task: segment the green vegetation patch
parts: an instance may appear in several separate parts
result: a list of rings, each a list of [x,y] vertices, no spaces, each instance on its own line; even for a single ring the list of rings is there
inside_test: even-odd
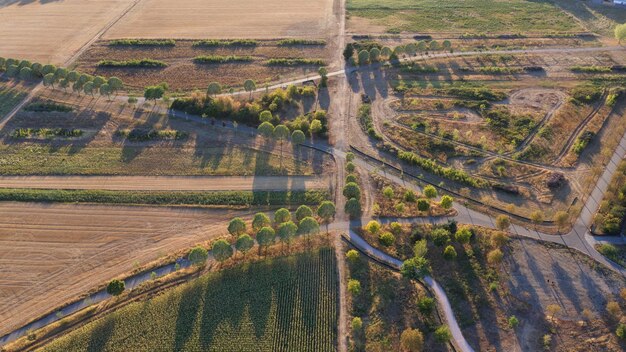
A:
[[[234,47],[253,47],[258,45],[260,43],[256,40],[246,39],[236,39],[234,40],[204,40],[196,41],[191,45],[194,47],[229,47],[227,46]]]
[[[559,7],[551,1],[502,0],[465,0],[461,2],[455,1],[423,0],[348,0],[347,5],[348,12],[352,16],[366,18],[372,20],[375,24],[385,26],[388,32],[397,33],[402,31],[415,32],[428,32],[511,33],[528,32],[535,33],[584,31],[580,24]]]
[[[169,39],[116,39],[118,40],[113,40],[107,43],[110,46],[175,46],[176,44],[175,40]]]
[[[573,72],[580,73],[608,73],[612,72],[612,68],[608,66],[599,66],[593,65],[591,66],[574,66],[569,69]]]
[[[38,129],[26,128],[20,128],[15,130],[11,133],[11,137],[16,138],[30,138],[34,137],[45,138],[64,137],[66,138],[79,137],[83,135],[83,131],[79,129],[52,128],[42,128]]]
[[[614,262],[625,268],[626,268],[626,246],[622,245],[604,244],[599,244],[601,245],[596,245],[596,249],[603,255]]]
[[[306,204],[315,205],[330,199],[330,192],[321,190],[315,191],[195,191],[126,191],[100,190],[58,190],[36,189],[0,189],[0,201],[38,202],[87,203],[132,204],[169,205],[232,206],[283,205],[295,205]]]
[[[147,301],[133,303],[74,331],[42,348],[46,352],[91,350],[114,351],[258,351],[332,351],[336,350],[338,315],[338,277],[333,249],[323,249],[313,253],[306,253],[245,264],[237,267],[205,275],[196,280],[167,291]]]
[[[296,58],[274,58],[276,59],[271,59],[267,61],[267,65],[272,66],[300,66],[307,65],[326,66],[326,62],[324,60],[320,59]]]
[[[250,62],[254,61],[254,58],[250,56],[237,56],[233,55],[229,56],[210,55],[208,56],[198,56],[193,59],[194,63],[199,64],[216,64],[231,63]]]
[[[7,87],[7,86],[0,84],[0,117],[2,117],[9,112],[26,96],[25,92],[19,89]]]
[[[182,140],[187,138],[189,134],[187,132],[183,131],[168,129],[163,130],[127,129],[116,131],[116,135],[124,138],[131,141],[143,141],[166,140]]]
[[[624,217],[626,216],[626,161],[621,161],[616,172],[611,181],[598,210],[594,220],[594,232],[611,235],[618,235],[621,229]]]
[[[25,111],[38,112],[71,112],[74,110],[73,107],[64,104],[58,103],[51,101],[45,101],[41,102],[34,102],[27,105],[24,109]]]
[[[326,41],[325,40],[303,39],[297,39],[293,38],[291,39],[284,39],[277,42],[278,47],[279,46],[300,46],[304,45],[311,46],[322,46],[326,45]]]
[[[97,63],[97,67],[112,68],[163,68],[168,66],[168,64],[162,61],[151,59],[137,59],[133,60],[118,61],[112,60],[102,60]]]

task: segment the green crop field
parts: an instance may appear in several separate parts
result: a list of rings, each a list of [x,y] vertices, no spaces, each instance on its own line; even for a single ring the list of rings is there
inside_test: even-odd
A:
[[[323,249],[318,252],[300,254],[249,264],[206,275],[185,285],[170,290],[147,301],[134,303],[58,339],[41,350],[47,352],[64,351],[237,351],[332,351],[336,350],[338,310],[338,281],[334,252],[330,249]]]
[[[26,94],[22,91],[17,89],[7,87],[0,83],[0,118],[9,112],[23,99]]]
[[[472,33],[483,32],[492,34],[498,32],[503,33],[532,32],[536,33],[574,31],[584,31],[578,22],[551,1],[499,0],[461,0],[451,1],[429,0],[348,0],[347,6],[350,16],[362,17],[373,20],[373,24],[385,26],[389,32],[468,32]]]

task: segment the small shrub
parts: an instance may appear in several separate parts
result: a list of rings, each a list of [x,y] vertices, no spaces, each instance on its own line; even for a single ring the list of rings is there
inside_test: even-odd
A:
[[[359,281],[355,279],[350,279],[348,282],[347,286],[348,290],[353,296],[357,296],[358,295],[361,293],[361,285]]]
[[[417,305],[418,309],[424,314],[429,314],[433,312],[435,305],[435,301],[433,298],[427,297],[423,297],[418,300]]]
[[[519,325],[519,321],[517,317],[514,315],[513,315],[509,317],[508,322],[510,328],[514,329]]]
[[[452,337],[448,327],[444,325],[442,325],[436,329],[434,333],[436,341],[442,343],[446,343],[450,341],[451,337]]]
[[[386,247],[390,247],[395,241],[395,237],[392,233],[388,232],[384,232],[379,235],[378,239],[381,244]]]

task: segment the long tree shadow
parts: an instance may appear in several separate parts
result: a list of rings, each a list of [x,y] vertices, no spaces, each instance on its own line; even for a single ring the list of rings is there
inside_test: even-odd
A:
[[[179,304],[175,332],[174,351],[185,351],[185,345],[194,332],[193,326],[198,318],[198,314],[200,309],[203,287],[197,283],[186,288],[182,295]],[[204,307],[205,311],[207,308],[205,305]]]
[[[87,349],[88,352],[100,352],[105,350],[107,343],[113,334],[115,326],[115,321],[112,316],[108,316],[110,317],[105,318],[103,323],[97,325],[91,333],[89,343]]]

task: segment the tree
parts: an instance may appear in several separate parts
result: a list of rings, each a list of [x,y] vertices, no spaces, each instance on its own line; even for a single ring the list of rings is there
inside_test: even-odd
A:
[[[442,325],[436,329],[434,333],[436,341],[442,343],[447,343],[451,338],[451,334],[448,327],[444,325]]]
[[[345,48],[343,52],[343,54],[345,61],[349,61],[353,56],[355,51],[354,47],[352,43],[348,43]]]
[[[417,302],[417,304],[418,310],[424,314],[429,314],[433,311],[435,306],[435,302],[433,298],[423,296]]]
[[[272,134],[275,139],[280,142],[280,151],[281,169],[282,167],[282,163],[283,153],[282,155],[283,142],[289,138],[289,130],[285,125],[281,124],[275,127]]]
[[[293,239],[296,235],[298,230],[298,226],[292,221],[288,221],[279,225],[277,233],[279,238],[283,243],[287,243],[289,245]]]
[[[108,98],[109,97],[111,93],[110,87],[107,83],[100,85],[99,91],[100,95],[104,96],[105,94]],[[61,82],[65,81],[66,80],[62,80]]]
[[[423,191],[425,196],[429,199],[433,199],[437,197],[438,196],[438,192],[437,191],[432,185],[429,185],[425,187]]]
[[[306,205],[300,205],[297,209],[295,213],[296,219],[299,221],[305,218],[305,217],[309,217],[313,215],[313,210],[312,212],[311,208]]]
[[[93,80],[94,88],[99,89],[101,85],[105,83],[107,81],[101,76],[95,76]]]
[[[246,234],[243,234],[238,237],[236,242],[235,245],[236,250],[244,254],[244,258],[246,254],[254,245],[254,240],[250,235]]]
[[[447,229],[441,228],[436,228],[431,232],[430,236],[433,242],[436,246],[442,247],[450,242],[450,238],[451,234]]]
[[[43,76],[41,71],[43,67],[40,63],[33,63],[31,67],[33,74],[36,77],[41,77]]]
[[[404,261],[401,267],[401,273],[403,277],[410,279],[418,280],[421,279],[430,272],[429,263],[427,259],[422,257],[415,257]]]
[[[311,135],[319,134],[322,131],[323,127],[323,126],[320,120],[316,119],[315,119],[311,121],[310,128]]]
[[[32,69],[28,67],[24,67],[20,69],[19,75],[20,79],[24,80],[28,80],[32,79],[33,75]]]
[[[465,228],[461,228],[456,231],[455,236],[456,241],[460,243],[461,244],[466,244],[470,241],[472,236],[472,232],[467,228],[463,227]]]
[[[444,40],[442,43],[443,48],[448,51],[450,50],[452,45],[450,41],[448,40]]]
[[[509,317],[508,322],[510,328],[514,329],[519,325],[519,321],[517,317],[514,315],[513,315]]]
[[[417,240],[415,243],[413,248],[414,256],[418,258],[421,257],[425,257],[428,250],[427,243],[428,242],[424,239],[420,240]]]
[[[72,90],[79,95],[82,91],[82,86],[79,81],[75,82],[74,83],[72,86]]]
[[[230,243],[223,239],[221,239],[214,242],[211,250],[213,255],[217,261],[221,263],[233,256],[233,249]]]
[[[54,74],[55,73],[57,69],[56,66],[55,66],[51,64],[47,64],[43,66],[41,70],[41,74],[45,76],[46,75],[52,73]]]
[[[217,82],[212,82],[208,85],[207,90],[207,97],[217,95],[221,93],[222,89],[221,85]]]
[[[501,214],[502,215],[498,215],[496,219],[496,228],[500,230],[501,231],[507,231],[510,226],[510,219],[507,215]]]
[[[55,81],[56,83],[55,77],[53,73],[49,73],[44,76],[43,81],[44,86],[49,87],[47,86],[54,87]]]
[[[547,317],[548,315],[549,319],[553,319],[555,315],[559,313],[561,311],[561,307],[559,305],[555,304],[551,304],[546,307]]]
[[[262,122],[272,122],[273,118],[272,112],[268,110],[263,110],[259,115],[259,120]]]
[[[259,244],[259,250],[264,247],[266,248],[269,246],[274,242],[276,234],[273,228],[269,227],[263,227],[258,232],[256,237]]]
[[[499,249],[495,249],[491,251],[490,251],[487,256],[487,261],[491,264],[498,264],[502,262],[503,258],[503,252]]]
[[[359,52],[358,57],[358,61],[359,65],[365,65],[369,64],[370,60],[370,54],[367,50],[363,50]]]
[[[237,217],[232,219],[229,223],[228,227],[228,231],[231,235],[236,236],[238,236],[242,234],[246,231],[246,224],[241,218]]]
[[[365,228],[370,234],[374,235],[378,234],[381,229],[382,226],[381,225],[378,221],[374,220],[370,220],[372,221],[369,221]]]
[[[306,140],[305,134],[300,130],[294,130],[291,137],[292,139],[292,143],[296,145],[303,144]]]
[[[402,226],[400,223],[396,222],[392,222],[390,225],[390,229],[393,234],[397,236],[401,235],[402,231]]]
[[[402,333],[400,339],[400,344],[402,351],[407,352],[422,352],[424,345],[424,339],[423,335],[420,330],[416,329],[405,329]]]
[[[363,326],[362,319],[358,317],[354,317],[352,320],[351,325],[353,331],[358,331],[362,329],[362,324]]]
[[[435,51],[439,50],[439,44],[436,40],[432,40],[429,44],[429,48],[431,51]]]
[[[509,239],[507,235],[502,232],[498,232],[493,234],[490,238],[491,245],[495,248],[499,248],[506,244],[507,243]]]
[[[6,71],[6,75],[9,77],[14,78],[18,76],[19,74],[19,67],[16,65],[8,65]]]
[[[271,226],[271,222],[270,218],[264,213],[260,212],[254,215],[252,223],[252,227],[254,231],[257,231],[266,226]]]
[[[256,89],[256,85],[255,81],[251,80],[252,79],[247,79],[244,83],[244,89],[245,91],[250,93],[249,99],[250,98],[251,100],[252,94]]]
[[[113,93],[117,93],[119,90],[123,89],[123,84],[122,80],[116,77],[111,77],[107,82],[107,83],[110,87],[110,88]],[[164,90],[166,89],[163,86]]]
[[[626,39],[626,22],[625,24],[617,25],[615,28],[615,37],[618,41],[620,45],[621,43],[621,41]]]
[[[619,319],[622,313],[621,308],[618,302],[612,301],[611,301],[607,303],[606,308],[607,312],[611,315],[611,317],[615,319]]]
[[[161,99],[164,95],[166,90],[165,85],[161,84],[159,85],[146,87],[144,93],[144,98],[147,100],[153,100],[156,104],[156,100]]]
[[[430,204],[428,200],[424,199],[419,199],[417,202],[417,206],[419,211],[424,212],[429,211],[430,207]]]
[[[261,136],[268,140],[272,137],[274,129],[274,126],[269,122],[262,122],[257,129]]]
[[[113,280],[109,282],[106,289],[107,293],[113,296],[119,296],[125,289],[125,282],[117,279],[113,279]]]
[[[77,71],[73,70],[69,72],[68,72],[66,76],[66,79],[70,82],[75,82],[79,79],[80,75]]]
[[[284,208],[280,208],[275,212],[274,217],[274,223],[276,224],[280,224],[285,223],[292,220],[291,214],[288,209]]]
[[[321,78],[319,87],[322,88],[323,88],[327,87],[328,83],[328,70],[324,67],[320,67],[318,71],[318,75],[319,74]]]
[[[403,196],[403,198],[405,202],[414,203],[417,201],[417,197],[416,193],[412,190],[406,190],[406,191]]]
[[[330,201],[323,201],[319,206],[317,210],[317,214],[322,220],[325,225],[326,223],[327,231],[328,233],[328,224],[334,219],[336,212],[336,208],[334,203]]]
[[[453,204],[453,199],[452,197],[448,195],[443,195],[440,202],[440,205],[442,208],[447,210],[451,208]]]
[[[410,44],[405,45],[404,50],[406,54],[410,56],[414,56],[416,54],[417,50],[417,46],[413,43],[408,43]]]
[[[298,234],[307,236],[313,234],[318,233],[319,231],[319,223],[312,217],[307,217],[300,221],[298,229]]]
[[[352,162],[347,162],[346,165],[346,171],[350,172],[351,173],[355,171],[356,167],[354,163]]]
[[[381,51],[377,47],[373,47],[370,51],[369,53],[371,62],[378,62],[380,58]]]
[[[394,194],[393,188],[389,186],[388,186],[383,189],[383,195],[389,200],[391,200],[393,198]]]
[[[347,286],[348,292],[349,292],[354,296],[356,296],[360,294],[361,292],[361,285],[359,281],[355,279],[349,279]]]
[[[346,256],[348,260],[349,261],[353,263],[357,261],[359,258],[359,254],[356,250],[352,249],[346,252]]]
[[[360,199],[361,193],[360,187],[356,183],[350,182],[345,185],[343,189],[343,194],[346,198],[351,199],[351,198]]]
[[[419,41],[417,44],[417,51],[419,51],[421,53],[425,52],[427,50],[427,46],[425,42],[423,41]]]
[[[387,58],[385,59],[389,59],[390,58],[392,54],[392,50],[388,47],[383,47],[381,50],[381,56]]]
[[[559,211],[554,215],[554,220],[558,227],[558,231],[560,232],[563,227],[567,225],[569,219],[569,215],[567,212],[563,211]]]
[[[208,258],[208,251],[204,248],[200,246],[196,246],[189,252],[188,257],[189,261],[193,264],[199,266],[203,265],[206,261]]]
[[[457,257],[457,253],[454,247],[450,245],[449,245],[444,249],[443,256],[446,260],[455,260]]]
[[[63,91],[67,91],[67,87],[69,86],[69,81],[66,79],[61,79],[59,82],[59,86],[65,90]],[[101,92],[102,95],[102,90]],[[102,89],[102,87],[100,88]]]
[[[392,233],[388,232],[383,232],[378,236],[379,243],[385,247],[390,247],[395,241],[395,237]]]
[[[67,69],[63,68],[57,68],[55,71],[55,76],[57,80],[63,79],[66,78],[66,77],[68,73]]]
[[[84,85],[83,90],[86,93],[84,94],[89,94],[93,96],[94,84],[93,82],[88,82]]]
[[[543,218],[543,213],[540,211],[538,210],[531,213],[530,216],[531,221],[537,225],[543,222],[544,216]]]
[[[360,216],[361,214],[361,206],[359,200],[355,198],[350,198],[346,203],[344,207],[344,211],[351,217],[349,218],[356,218]]]

